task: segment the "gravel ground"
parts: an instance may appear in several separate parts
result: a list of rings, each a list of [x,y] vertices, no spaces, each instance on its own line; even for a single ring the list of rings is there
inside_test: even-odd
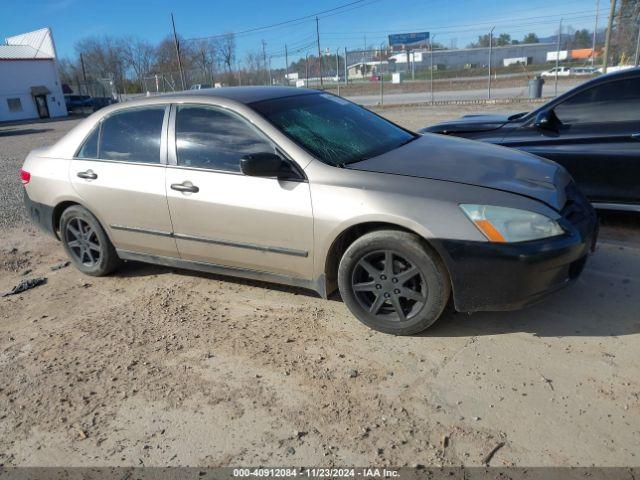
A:
[[[501,444],[490,465],[548,466],[553,465],[637,466],[640,441],[640,318],[636,312],[640,295],[640,243],[636,216],[606,217],[600,247],[577,284],[524,311],[467,315],[449,313],[422,336],[399,338],[373,332],[358,323],[339,300],[325,301],[302,290],[132,263],[107,278],[89,278],[64,265],[65,255],[60,245],[24,222],[17,171],[29,149],[55,141],[78,121],[66,121],[0,126],[0,291],[6,291],[25,278],[47,277],[47,284],[0,300],[0,465],[62,466],[149,465],[462,465],[481,465],[488,453]],[[473,108],[384,109],[381,113],[408,127],[416,128],[475,109]]]
[[[0,124],[0,229],[4,230],[12,227],[24,223],[23,196],[19,175],[19,171],[27,155],[32,149],[54,143],[80,121],[76,118],[69,118],[61,120],[53,120],[44,122],[28,123],[24,122],[19,124],[7,125]]]

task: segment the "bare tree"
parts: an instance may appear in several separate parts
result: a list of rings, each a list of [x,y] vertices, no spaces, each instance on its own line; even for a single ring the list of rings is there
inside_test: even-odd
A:
[[[219,54],[222,61],[229,73],[231,73],[233,64],[235,63],[235,51],[236,47],[235,42],[235,35],[232,33],[228,33],[220,37],[217,41]]]
[[[124,60],[128,68],[132,69],[143,91],[145,90],[144,79],[150,72],[155,62],[156,50],[149,42],[135,38],[129,38],[124,40],[123,49]]]
[[[123,40],[109,36],[102,37],[90,37],[82,40],[75,44],[75,48],[78,54],[82,54],[84,58],[85,67],[88,76],[94,79],[111,79],[122,91],[126,90],[124,82],[126,67],[124,51],[126,43]]]
[[[210,39],[204,39],[194,42],[191,46],[192,51],[193,49],[194,62],[198,69],[202,71],[203,81],[205,83],[210,82],[213,86],[213,75],[219,62],[218,53],[218,46],[216,42]]]

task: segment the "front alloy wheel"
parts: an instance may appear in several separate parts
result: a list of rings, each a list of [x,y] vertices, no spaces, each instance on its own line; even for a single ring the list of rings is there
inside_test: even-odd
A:
[[[359,303],[372,314],[381,317],[402,322],[409,320],[415,316],[426,303],[428,294],[426,282],[422,273],[411,261],[405,258],[400,254],[391,250],[379,250],[363,256],[357,263],[352,273],[351,287]]]
[[[362,322],[373,329],[398,335],[411,335],[424,330],[430,326],[439,318],[447,303],[450,295],[450,283],[447,271],[438,255],[426,242],[416,235],[408,232],[388,230],[381,230],[366,234],[354,241],[346,250],[340,262],[338,273],[338,283],[341,295],[345,303],[352,313]]]

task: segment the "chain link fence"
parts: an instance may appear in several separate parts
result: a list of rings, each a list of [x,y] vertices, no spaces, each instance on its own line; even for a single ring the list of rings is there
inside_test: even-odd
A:
[[[511,100],[526,100],[536,91],[529,86],[532,80],[542,77],[543,86],[541,94],[543,98],[555,96],[602,72],[604,40],[604,34],[593,37],[592,48],[574,48],[570,36],[562,36],[555,41],[519,43],[472,48],[432,48],[428,46],[404,50],[394,50],[385,45],[363,49],[349,48],[327,49],[318,57],[310,45],[308,51],[284,62],[280,55],[260,58],[250,66],[237,62],[227,68],[203,62],[207,67],[186,69],[182,71],[160,71],[137,76],[130,72],[85,82],[76,79],[70,83],[74,92],[97,96],[109,96],[119,100],[191,89],[231,86],[262,85],[284,85],[327,90],[367,106],[401,104]],[[640,24],[630,41],[627,37],[613,36],[610,44],[609,70],[637,66],[640,47]],[[564,67],[556,73],[556,67]]]

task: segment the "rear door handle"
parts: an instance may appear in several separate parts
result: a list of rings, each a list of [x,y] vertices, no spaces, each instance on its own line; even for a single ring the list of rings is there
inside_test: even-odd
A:
[[[186,181],[182,183],[171,184],[171,189],[185,193],[186,192],[192,193],[196,193],[199,192],[199,187],[198,187],[189,182]]]
[[[98,175],[90,169],[82,172],[78,172],[77,175],[80,178],[90,180],[94,180],[98,178]]]
[[[631,135],[631,137],[632,139],[640,141],[640,133],[635,133]]]

